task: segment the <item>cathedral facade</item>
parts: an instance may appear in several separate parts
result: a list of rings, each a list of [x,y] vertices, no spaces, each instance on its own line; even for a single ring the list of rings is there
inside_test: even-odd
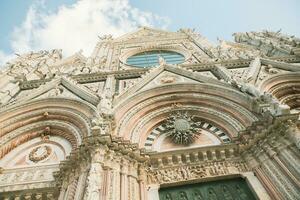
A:
[[[47,199],[72,200],[219,200],[250,200],[254,199],[269,200],[300,200],[300,123],[299,119],[300,103],[300,39],[277,32],[264,31],[233,34],[234,42],[220,40],[216,46],[192,29],[181,29],[175,33],[144,27],[136,31],[117,38],[107,35],[100,37],[91,56],[85,57],[81,51],[63,59],[61,49],[47,50],[19,55],[8,63],[0,73],[0,200],[43,200]]]

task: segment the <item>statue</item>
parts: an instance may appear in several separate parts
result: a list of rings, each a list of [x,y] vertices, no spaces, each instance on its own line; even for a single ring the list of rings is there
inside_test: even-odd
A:
[[[250,37],[249,34],[239,33],[235,33],[233,34],[235,42],[242,43],[247,42]]]
[[[56,85],[55,88],[51,89],[49,93],[48,94],[49,97],[53,97],[54,95],[54,97],[58,96],[63,93],[64,89],[63,86],[59,85]]]
[[[163,66],[167,64],[166,63],[165,59],[161,56],[159,54],[158,58],[159,66]]]
[[[257,57],[253,60],[252,60],[248,69],[247,76],[245,80],[247,83],[254,82],[257,76],[261,66],[261,62],[259,57]]]
[[[101,40],[112,40],[112,35],[110,34],[107,35],[99,36],[97,37]]]
[[[88,191],[87,200],[100,200],[100,194],[101,178],[101,174],[100,169],[101,167],[99,163],[93,163],[91,166],[91,167],[88,179]]]
[[[261,96],[261,93],[254,85],[250,84],[243,80],[239,81],[237,81],[233,79],[232,79],[230,83],[235,87],[239,89],[242,92],[250,95],[254,97],[258,97],[257,98]]]
[[[105,85],[103,91],[98,90],[98,95],[100,98],[100,102],[97,107],[101,112],[107,115],[110,115],[112,111],[113,105],[113,101],[114,95],[112,91],[111,91],[114,86],[114,82],[115,80],[114,76],[109,76],[106,80]]]
[[[273,66],[269,64],[269,66],[268,64],[265,68],[265,71],[270,74],[277,74],[279,71],[273,67]]]

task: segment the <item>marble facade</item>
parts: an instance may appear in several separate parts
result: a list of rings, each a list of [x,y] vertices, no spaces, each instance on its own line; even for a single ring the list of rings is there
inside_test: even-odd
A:
[[[61,49],[28,53],[17,57],[6,64],[0,74],[0,200],[24,199],[95,200],[159,200],[159,189],[196,183],[202,183],[240,177],[246,181],[256,199],[282,199],[295,200],[300,198],[300,123],[299,119],[300,103],[300,39],[277,32],[266,31],[233,34],[235,42],[219,40],[219,44],[214,45],[201,35],[190,29],[181,29],[175,33],[146,27],[142,27],[136,31],[117,38],[108,35],[99,38],[92,55],[85,57],[80,51],[69,57],[63,58]],[[156,66],[142,68],[128,65],[126,61],[129,57],[146,51],[159,51],[174,51],[185,57],[181,64],[170,64],[161,57]]]

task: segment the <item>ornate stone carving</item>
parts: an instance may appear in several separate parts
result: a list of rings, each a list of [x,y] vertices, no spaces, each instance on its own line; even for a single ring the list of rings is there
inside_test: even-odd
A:
[[[101,177],[102,172],[102,168],[100,164],[99,163],[95,163],[91,165],[91,167],[88,179],[87,186],[87,200],[99,200],[100,198]]]
[[[176,82],[178,78],[176,76],[166,75],[164,77],[163,75],[160,79],[160,83],[164,84],[168,84]]]
[[[212,177],[225,175],[244,172],[248,170],[245,163],[237,162],[224,162],[208,162],[204,164],[192,165],[185,165],[167,168],[161,169],[148,169],[148,183],[170,183],[183,181],[190,180],[199,179],[208,177]]]
[[[8,153],[19,145],[23,144],[23,143],[28,141],[40,135],[42,133],[38,132],[32,132],[34,133],[23,134],[23,135],[16,138],[10,142],[5,145],[2,146],[2,148],[0,148],[0,158],[2,158]],[[5,139],[2,135],[2,139],[4,140]]]
[[[260,49],[264,54],[268,56],[281,55],[286,55],[291,53],[293,48],[294,47],[298,47],[300,42],[300,39],[297,38],[293,36],[287,36],[280,33],[280,31],[276,32],[273,32],[265,30],[265,31],[260,32],[256,32],[236,33],[234,35],[236,43],[237,42],[246,44],[254,46]]]
[[[56,85],[55,88],[51,89],[48,94],[49,97],[54,97],[58,96],[63,93],[64,89],[64,87],[60,85]]]
[[[193,143],[194,141],[200,133],[200,128],[197,127],[198,123],[194,121],[194,116],[191,116],[187,113],[177,112],[177,113],[170,115],[167,119],[165,124],[166,130],[166,134],[170,134],[170,136],[173,142],[177,144],[182,144],[187,145]]]
[[[0,176],[0,193],[10,191],[19,190],[30,189],[34,189],[48,187],[53,187],[53,182],[52,182],[54,179],[52,173],[58,169],[58,165],[53,165],[51,166],[37,166],[24,168],[12,169],[4,170],[2,175],[1,173]]]
[[[7,73],[9,75],[11,75],[15,77],[24,74],[24,70],[27,71],[26,75],[27,74],[32,71],[32,72],[38,76],[38,77],[43,78],[49,76],[47,75],[53,73],[46,67],[45,69],[45,66],[50,66],[52,65],[62,58],[61,50],[55,49],[54,50],[48,51],[31,52],[26,54],[22,54],[22,55],[17,54],[18,57],[12,61],[8,63],[8,67],[9,69]]]
[[[279,73],[279,70],[275,68],[271,65],[267,65],[265,68],[265,71],[270,74],[275,74]]]
[[[86,199],[112,199],[121,197],[121,199],[146,199],[142,192],[151,184],[158,184],[194,181],[198,179],[240,174],[249,170],[240,155],[252,147],[257,149],[254,154],[261,157],[259,162],[248,165],[266,171],[266,176],[271,178],[284,194],[296,193],[294,189],[287,189],[291,184],[290,178],[281,172],[279,164],[263,162],[278,156],[294,175],[299,175],[297,154],[293,153],[299,145],[299,138],[294,125],[284,121],[280,126],[268,129],[268,125],[281,118],[287,118],[291,116],[269,93],[264,93],[257,89],[259,84],[256,80],[289,71],[295,75],[298,67],[291,63],[300,61],[296,55],[289,55],[300,44],[298,39],[271,32],[253,33],[237,35],[238,44],[220,40],[220,44],[215,47],[204,38],[192,30],[182,30],[178,33],[168,33],[144,28],[141,32],[118,39],[107,36],[102,37],[93,54],[87,59],[80,53],[63,60],[59,50],[47,51],[18,55],[0,75],[0,103],[6,107],[0,107],[0,158],[24,143],[42,135],[41,143],[47,143],[50,133],[47,129],[42,132],[43,127],[51,127],[51,133],[66,138],[71,142],[72,150],[69,156],[58,166],[48,162],[54,167],[46,170],[43,161],[50,157],[51,151],[45,145],[34,148],[29,154],[29,159],[36,163],[35,168],[3,169],[0,175],[0,192],[19,190],[33,190],[40,188],[60,188],[62,199],[80,199],[86,191]],[[165,152],[148,152],[141,147],[146,138],[143,134],[163,121],[170,112],[175,112],[174,116],[168,118],[166,126],[174,142],[187,145],[192,143],[199,133],[199,127],[192,113],[207,119],[201,126],[206,126],[211,133],[227,137],[231,144],[222,144],[214,146],[184,148]],[[146,50],[173,50],[182,53],[187,59],[181,66],[166,66],[162,57],[158,59],[162,69],[175,74],[153,79],[151,69],[131,69],[123,62],[128,56]],[[268,135],[277,134],[278,138],[288,138],[297,144],[290,143],[277,149],[267,147]],[[159,81],[147,91],[134,90],[135,85]],[[121,93],[133,85],[132,93],[126,93],[126,105],[114,95]],[[213,79],[198,75],[211,73],[215,67],[222,67],[218,76],[214,73]],[[221,190],[226,198],[231,199],[227,186],[222,186]],[[208,191],[210,199],[216,198],[216,193],[210,187]],[[282,56],[267,59],[273,62],[267,63],[262,56]],[[35,199],[56,197],[36,194]],[[186,192],[180,192],[180,199],[189,198]],[[56,81],[50,82],[61,74],[68,76]],[[155,141],[155,134],[165,134],[154,131],[149,140]],[[227,83],[230,83],[248,96],[241,94]],[[59,102],[54,98],[47,98],[47,95],[54,97],[59,96]],[[115,132],[114,123],[121,125]],[[52,175],[53,171],[57,171],[54,182]],[[180,81],[187,77],[191,82]],[[179,101],[180,106],[170,106]],[[101,151],[101,156],[96,153],[95,149]],[[46,94],[44,99],[38,97],[42,94]],[[26,197],[33,196],[25,191]],[[80,84],[87,84],[88,90]],[[256,112],[256,105],[262,109]],[[31,89],[46,84],[36,90]],[[236,73],[227,73],[230,69]],[[17,98],[16,104],[10,104]],[[177,115],[175,111],[183,112]],[[213,124],[219,125],[216,129]]]
[[[50,146],[44,145],[43,146],[39,146],[33,149],[29,154],[29,160],[30,160],[36,163],[45,159],[51,154],[52,150]]]

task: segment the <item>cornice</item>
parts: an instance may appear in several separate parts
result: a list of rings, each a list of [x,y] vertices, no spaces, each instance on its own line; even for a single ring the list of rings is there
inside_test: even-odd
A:
[[[289,120],[294,121],[298,120],[298,114],[290,114],[288,115],[282,115],[265,122],[255,123],[240,135],[239,141],[239,153],[243,153],[251,149],[256,147],[261,141],[272,137],[273,136],[281,136],[283,137],[287,134],[289,125]]]
[[[47,79],[40,80],[36,80],[26,81],[22,82],[20,85],[21,90],[24,90],[36,88],[43,84],[52,80],[52,79],[47,78]]]
[[[112,41],[112,43],[116,45],[120,45],[120,43],[122,47],[123,46],[127,44],[132,44],[132,43],[136,44],[149,42],[153,43],[153,39],[152,38],[150,39],[146,39],[140,40],[140,38],[136,39],[136,38],[132,39],[129,39],[127,42],[126,40],[122,41]],[[178,40],[188,39],[190,37],[186,36],[175,36],[177,37],[171,36],[164,36],[164,38],[162,39],[157,39],[156,37],[155,42],[165,41],[163,42],[167,41]]]
[[[149,153],[151,166],[155,168],[157,167],[161,167],[161,165],[168,165],[171,163],[163,163],[162,160],[171,160],[175,157],[184,157],[184,159],[180,159],[184,162],[189,163],[198,162],[205,161],[203,162],[221,160],[226,160],[234,158],[239,156],[238,152],[239,148],[237,144],[233,143],[230,144],[227,144],[212,146],[201,147],[195,148],[186,149],[182,150],[178,150],[163,152],[150,151]],[[201,159],[194,159],[197,158],[199,154],[202,154]],[[193,157],[192,161],[189,157]]]
[[[94,82],[105,81],[108,75],[114,75],[116,79],[121,79],[138,78],[143,74],[149,70],[150,69],[129,69],[131,70],[116,71],[104,72],[94,73],[86,74],[74,75],[70,76],[79,83],[87,83]]]
[[[123,70],[104,72],[100,72],[87,74],[73,75],[69,76],[76,81],[81,84],[86,83],[90,83],[94,82],[105,81],[108,75],[114,75],[118,79],[125,79],[138,78],[152,68],[147,69],[135,69]],[[181,67],[195,71],[206,71],[210,70],[215,67],[216,64],[219,64],[229,69],[236,68],[240,68],[249,66],[251,60],[239,59],[232,59],[234,60],[216,61],[204,63],[192,64],[188,64],[180,65]],[[44,80],[39,80],[25,81],[20,84],[22,90],[32,89],[37,87],[51,80],[49,79],[42,79]],[[300,57],[294,56],[286,56],[282,57],[277,57],[267,58],[270,60],[281,61],[279,62],[295,63],[300,62]]]

